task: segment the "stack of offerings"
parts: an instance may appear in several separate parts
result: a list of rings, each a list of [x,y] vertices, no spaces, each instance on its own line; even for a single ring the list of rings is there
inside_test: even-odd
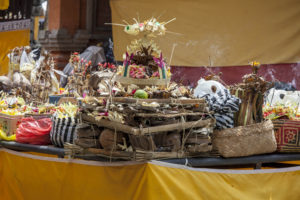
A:
[[[98,84],[99,88],[92,87],[101,93],[99,98],[93,97],[83,99],[81,110],[81,118],[83,122],[96,125],[102,130],[99,136],[92,136],[100,141],[101,148],[86,148],[90,146],[86,144],[87,138],[79,137],[75,142],[89,152],[95,153],[100,155],[131,160],[143,160],[165,158],[179,158],[191,156],[197,156],[212,151],[210,136],[216,123],[213,117],[212,117],[205,99],[193,99],[191,89],[174,83],[170,83],[171,74],[170,69],[157,46],[151,38],[156,36],[165,34],[165,22],[159,23],[154,17],[141,23],[137,23],[132,25],[125,25],[125,32],[131,35],[145,34],[142,39],[135,40],[127,47],[127,51],[124,55],[124,62],[123,66],[119,66],[117,73],[104,83],[103,81]]]
[[[0,81],[0,86],[3,90],[14,94],[23,98],[27,104],[32,103],[35,105],[40,105],[44,103],[48,102],[48,98],[49,94],[53,94],[58,93],[59,89],[59,84],[57,78],[55,74],[61,75],[61,71],[55,70],[55,64],[52,58],[48,52],[42,49],[39,59],[35,60],[36,56],[33,55],[36,50],[31,51],[31,48],[27,46],[28,47],[17,47],[11,50],[8,56],[10,61],[9,62],[9,73],[6,78],[6,76],[1,76]]]
[[[252,64],[253,73],[243,76],[243,83],[235,85],[230,88],[230,93],[241,99],[241,103],[238,111],[235,116],[235,127],[230,129],[218,130],[213,133],[213,146],[223,157],[235,157],[248,156],[258,154],[270,153],[276,151],[276,141],[274,135],[273,125],[271,121],[263,121],[263,114],[262,110],[264,98],[264,94],[270,86],[270,84],[256,74],[260,64],[257,62],[253,62]]]
[[[299,133],[300,135],[300,111],[299,107],[300,99],[300,91],[290,91],[280,90],[272,88],[266,98],[266,102],[263,108],[264,114],[265,119],[271,119],[274,125],[274,131],[277,143],[277,152],[283,152],[290,153],[295,152],[300,153]]]
[[[165,158],[175,158],[204,155],[203,153],[212,151],[210,136],[215,125],[215,121],[211,116],[208,110],[208,107],[204,99],[142,99],[119,97],[113,97],[107,109],[105,103],[108,99],[103,99],[90,104],[84,103],[81,109],[81,117],[83,121],[96,125],[102,129],[99,139],[102,149],[88,149],[88,151],[109,156],[115,156],[119,158],[137,160],[141,160]],[[82,145],[85,139],[77,139],[77,144],[84,148],[88,145]],[[97,138],[96,133],[93,137]]]
[[[127,24],[124,30],[127,34],[136,36],[138,35],[142,35],[141,39],[136,39],[132,41],[130,45],[127,46],[127,51],[123,56],[124,60],[123,65],[118,67],[118,71],[115,79],[124,85],[128,85],[133,84],[140,86],[158,85],[162,87],[166,87],[169,82],[171,77],[170,66],[168,66],[163,56],[161,51],[154,41],[153,39],[157,36],[161,36],[165,35],[166,31],[165,25],[175,20],[175,18],[166,22],[158,22],[156,18],[152,17],[151,19],[146,20],[142,22],[134,21],[137,22],[131,25]],[[115,25],[121,25],[119,24],[112,24]]]

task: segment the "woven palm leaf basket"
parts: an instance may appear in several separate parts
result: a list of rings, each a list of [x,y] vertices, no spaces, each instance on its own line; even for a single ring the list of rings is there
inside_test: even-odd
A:
[[[276,140],[274,134],[274,129],[272,121],[268,120],[263,122],[244,126],[238,126],[238,127],[215,131],[213,133],[212,140],[213,148],[219,152],[223,157],[240,157],[261,154],[271,153],[275,151],[277,147]]]

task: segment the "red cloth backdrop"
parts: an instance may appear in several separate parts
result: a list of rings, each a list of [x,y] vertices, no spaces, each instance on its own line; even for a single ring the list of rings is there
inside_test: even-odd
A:
[[[216,67],[192,67],[176,66],[172,66],[172,74],[173,72],[172,80],[178,82],[182,83],[185,85],[189,85],[196,88],[197,82],[200,78],[209,75],[212,71],[215,75],[222,71],[222,75],[221,77],[224,82],[229,85],[241,82],[244,75],[251,73],[251,66],[238,66]],[[290,83],[296,88],[300,91],[300,63],[293,63],[291,64],[272,64],[262,65],[259,71],[259,75],[260,75],[269,81],[279,81],[283,82]]]

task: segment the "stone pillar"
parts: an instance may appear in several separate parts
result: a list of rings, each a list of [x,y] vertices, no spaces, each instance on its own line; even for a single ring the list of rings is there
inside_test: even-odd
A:
[[[87,0],[49,0],[48,3],[48,26],[46,30],[40,32],[39,37],[39,41],[46,50],[50,51],[54,58],[58,69],[62,69],[67,63],[70,56],[71,52],[84,50],[87,46],[90,37],[90,33],[86,29],[86,6]]]

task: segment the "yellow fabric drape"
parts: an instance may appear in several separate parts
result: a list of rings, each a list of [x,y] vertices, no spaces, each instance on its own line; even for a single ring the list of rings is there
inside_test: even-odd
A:
[[[112,20],[115,23],[121,23],[126,24],[121,20],[125,20],[130,23],[134,23],[133,18],[138,19],[138,14],[141,21],[151,18],[151,16],[157,17],[162,14],[159,21],[166,21],[176,17],[176,21],[166,25],[167,30],[183,34],[183,36],[179,36],[169,33],[164,36],[155,39],[158,45],[161,47],[163,54],[168,62],[172,51],[173,44],[177,44],[173,56],[171,65],[182,66],[222,66],[247,65],[249,61],[257,60],[263,63],[292,63],[300,61],[300,28],[299,24],[300,18],[300,0],[253,0],[249,1],[231,0],[216,0],[212,1],[204,0],[117,0],[111,0]],[[124,27],[117,26],[113,26],[114,52],[117,60],[123,60],[122,55],[126,50],[126,46],[136,37],[126,34],[123,30]]]
[[[0,0],[0,10],[4,10],[8,9],[9,5],[9,0]]]
[[[23,199],[28,199],[32,200],[39,199],[47,200],[58,199],[70,199],[74,200],[81,199],[87,199],[91,200],[96,199],[141,199],[145,200],[152,199],[204,199],[221,199],[266,200],[299,199],[300,195],[299,187],[300,167],[265,170],[223,170],[197,169],[164,163],[156,161],[145,163],[108,163],[89,161],[61,159],[34,155],[16,152],[8,150],[0,149],[0,199],[10,200]]]
[[[6,75],[8,72],[8,67],[9,59],[6,55],[10,52],[9,51],[16,47],[21,46],[25,46],[29,45],[30,39],[30,30],[17,30],[19,31],[14,31],[0,32],[0,75]]]

